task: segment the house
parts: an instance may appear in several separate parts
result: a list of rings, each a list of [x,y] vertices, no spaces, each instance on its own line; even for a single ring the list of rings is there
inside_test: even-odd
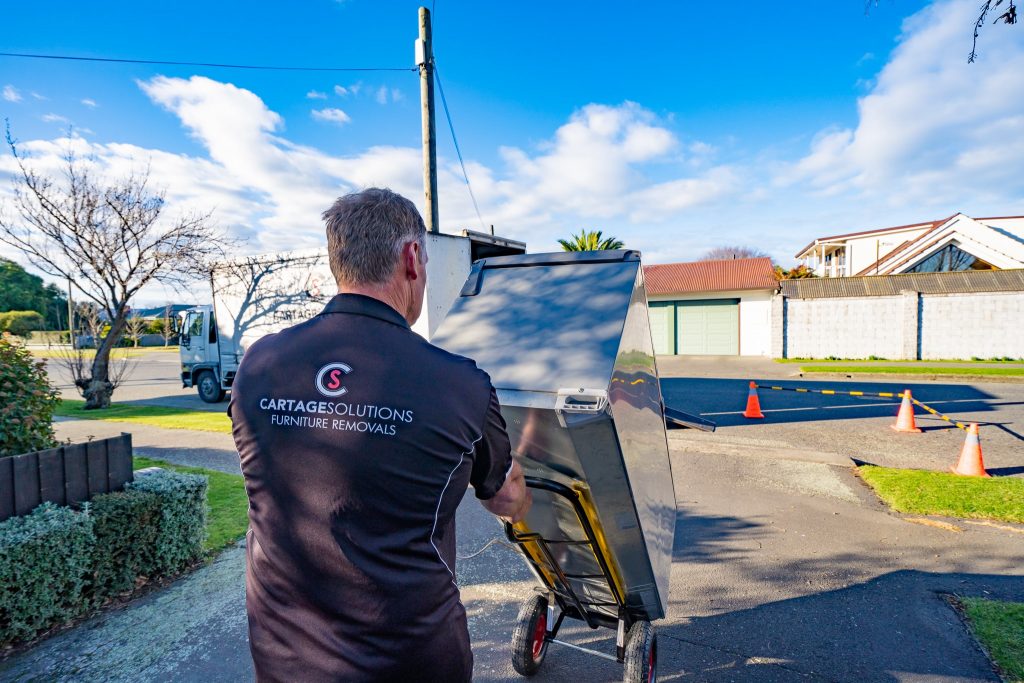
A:
[[[840,277],[973,270],[996,270],[1024,268],[1024,216],[974,218],[958,213],[948,218],[927,222],[817,238],[797,253],[796,257],[817,275],[824,277]]]
[[[771,260],[765,257],[725,260],[716,260],[644,266],[644,273],[649,305],[651,326],[656,355],[727,355],[768,356],[771,352],[771,326],[772,296],[779,288]]]

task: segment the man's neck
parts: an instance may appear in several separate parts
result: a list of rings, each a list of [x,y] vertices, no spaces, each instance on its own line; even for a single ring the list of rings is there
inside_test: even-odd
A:
[[[411,325],[413,321],[409,321],[409,313],[410,303],[407,297],[390,283],[379,286],[339,286],[339,294],[357,294],[375,299],[389,306],[401,315]]]

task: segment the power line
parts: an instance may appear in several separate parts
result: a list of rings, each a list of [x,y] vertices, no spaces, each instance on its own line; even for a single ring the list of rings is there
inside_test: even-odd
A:
[[[182,66],[191,66],[217,68],[256,70],[298,71],[309,72],[382,72],[417,71],[416,67],[397,68],[365,67],[320,67],[298,66],[254,65],[196,62],[161,60],[152,60],[121,58],[86,57],[80,56],[21,53],[0,52],[0,57],[7,57],[41,59],[90,62]]]
[[[481,226],[482,232],[487,232],[484,221],[481,214],[467,174],[460,148],[458,143],[449,109],[446,100],[442,84],[437,67],[436,62],[434,64],[434,72],[446,117],[463,174],[467,187],[470,196]]]

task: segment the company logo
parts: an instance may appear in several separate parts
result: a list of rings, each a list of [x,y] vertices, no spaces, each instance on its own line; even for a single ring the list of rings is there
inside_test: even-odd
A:
[[[342,385],[343,376],[348,374],[352,371],[351,367],[344,363],[336,362],[326,364],[320,368],[316,375],[315,382],[316,389],[323,395],[327,397],[339,397],[347,393],[347,388]]]

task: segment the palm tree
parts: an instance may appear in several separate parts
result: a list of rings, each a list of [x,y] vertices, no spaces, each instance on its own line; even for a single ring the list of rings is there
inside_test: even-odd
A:
[[[603,238],[602,231],[590,231],[583,230],[578,234],[572,235],[570,240],[559,239],[558,241],[565,252],[582,251],[615,250],[624,248],[624,243],[620,240],[614,237]]]

